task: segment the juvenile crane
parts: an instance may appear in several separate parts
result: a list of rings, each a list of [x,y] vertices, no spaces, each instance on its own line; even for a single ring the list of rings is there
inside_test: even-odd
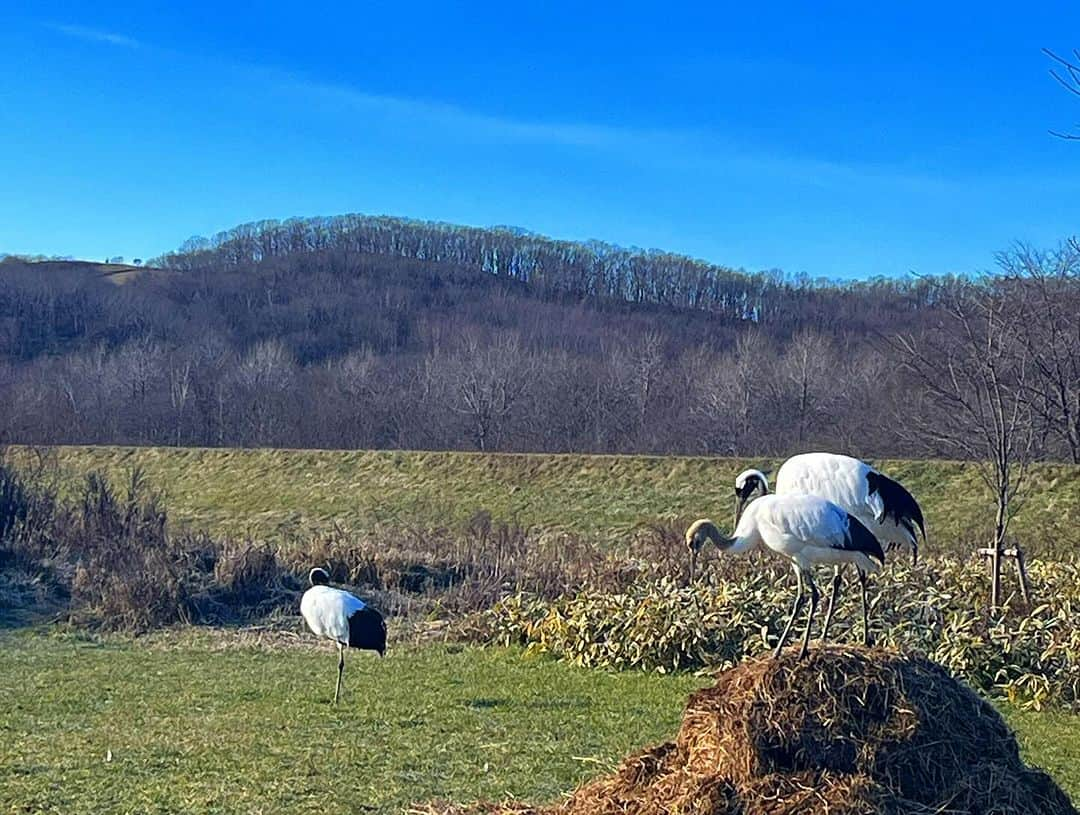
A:
[[[876,536],[888,552],[904,546],[911,549],[913,564],[917,563],[918,551],[917,529],[925,544],[926,534],[922,511],[914,497],[900,484],[859,459],[843,455],[819,452],[796,455],[784,462],[776,476],[775,493],[779,495],[794,494],[812,494],[828,499],[853,515]],[[735,479],[736,524],[744,508],[756,491],[764,495],[769,493],[769,480],[760,470],[748,469],[739,474]],[[841,580],[840,565],[836,565],[833,576],[830,603],[825,622],[823,636],[827,636],[839,595]],[[870,644],[866,572],[857,568],[861,587],[864,634],[864,644]]]
[[[330,639],[337,643],[339,654],[337,683],[335,688],[334,703],[339,701],[344,665],[344,651],[346,647],[376,651],[383,657],[386,646],[386,627],[383,618],[377,611],[349,592],[329,586],[329,574],[322,568],[313,568],[308,576],[311,586],[302,597],[300,606],[301,614],[310,630],[318,636]]]
[[[725,537],[711,520],[696,520],[686,531],[686,541],[693,563],[702,547],[710,540],[721,552],[744,553],[761,544],[791,561],[797,577],[797,592],[791,615],[776,647],[775,655],[778,659],[804,601],[804,580],[810,584],[810,606],[799,658],[805,657],[808,651],[813,618],[819,601],[819,593],[811,572],[815,565],[852,563],[863,573],[875,572],[885,563],[885,554],[875,536],[858,519],[834,503],[818,496],[800,494],[796,495],[766,495],[751,503],[741,515],[732,537]],[[823,643],[828,632],[823,630]]]

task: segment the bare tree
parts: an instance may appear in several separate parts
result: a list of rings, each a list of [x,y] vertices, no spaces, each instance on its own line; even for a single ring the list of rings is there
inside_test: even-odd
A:
[[[686,389],[692,400],[689,413],[702,425],[699,434],[705,445],[705,452],[718,452],[731,456],[765,452],[775,446],[776,437],[772,431],[776,393],[776,354],[769,339],[755,327],[740,333],[733,350],[720,356],[709,356],[699,365]]]
[[[178,362],[171,363],[168,370],[169,378],[169,396],[175,422],[175,445],[179,447],[182,442],[182,432],[185,410],[191,394],[192,376],[192,363],[189,358]]]
[[[990,604],[996,607],[1000,600],[1000,564],[1016,499],[1032,456],[1034,433],[1028,392],[1031,366],[1026,347],[1020,338],[1024,307],[1016,301],[1016,291],[994,279],[977,284],[959,283],[942,292],[943,323],[919,335],[898,335],[891,340],[904,368],[912,375],[923,403],[905,407],[899,418],[910,432],[929,449],[944,450],[972,462],[995,498],[996,508],[992,541],[993,584]]]
[[[1076,96],[1080,96],[1080,49],[1074,49],[1071,58],[1063,58],[1049,49],[1044,48],[1043,53],[1056,63],[1055,67],[1051,68],[1050,73],[1066,90]],[[1053,135],[1070,140],[1080,140],[1080,134],[1059,132],[1050,130]]]
[[[122,413],[119,417],[131,430],[140,443],[146,443],[154,435],[155,403],[161,389],[160,382],[163,378],[165,353],[152,339],[145,337],[131,341],[106,358],[108,366],[123,392]]]
[[[623,452],[638,437],[640,412],[640,384],[637,378],[638,369],[629,345],[622,339],[602,343],[601,358],[593,388],[591,412],[593,422],[592,441],[594,449],[616,452]]]
[[[630,350],[634,373],[634,379],[636,386],[639,417],[639,422],[643,424],[664,370],[664,357],[663,352],[664,338],[658,331],[649,330],[639,337]]]
[[[240,361],[233,373],[236,402],[235,406],[240,412],[240,425],[243,429],[243,444],[251,446],[273,446],[286,425],[287,411],[285,410],[288,393],[297,373],[295,363],[289,349],[279,340],[273,339],[257,342]]]
[[[451,408],[470,419],[472,438],[478,450],[485,451],[497,445],[502,431],[530,384],[532,365],[531,361],[521,348],[517,336],[505,335],[486,345],[473,335],[466,338],[450,369],[456,381]]]
[[[541,449],[559,452],[566,452],[590,446],[598,422],[597,415],[603,400],[596,397],[598,382],[597,373],[590,361],[561,350],[538,353],[534,364],[532,382],[528,391],[530,410],[517,424],[518,436],[526,440],[526,449]]]
[[[828,339],[815,331],[803,330],[793,338],[781,361],[781,369],[785,380],[781,389],[781,395],[795,416],[797,446],[801,448],[815,419],[828,410],[836,395],[836,361],[832,346]]]
[[[998,263],[1009,285],[1016,290],[1015,301],[1020,311],[1017,326],[1031,365],[1030,375],[1026,382],[1026,395],[1047,451],[1063,453],[1074,463],[1080,463],[1080,285],[1080,247],[1074,241],[1046,253],[1021,244],[998,255]]]
[[[378,394],[377,374],[378,360],[370,348],[362,348],[347,355],[336,364],[335,369],[337,386],[345,397],[345,406],[340,412],[344,414],[350,445],[356,447],[370,446],[374,438],[377,421],[376,399]]]
[[[842,393],[842,399],[837,399],[836,421],[830,428],[839,441],[839,447],[861,457],[877,457],[884,451],[896,451],[895,429],[890,417],[889,405],[894,403],[895,372],[893,362],[885,351],[862,337],[848,346],[841,355],[844,365],[833,372],[833,387]]]

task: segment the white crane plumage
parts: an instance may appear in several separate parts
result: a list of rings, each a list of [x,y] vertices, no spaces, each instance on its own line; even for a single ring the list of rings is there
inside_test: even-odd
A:
[[[344,666],[344,651],[346,647],[376,651],[383,657],[386,646],[386,628],[384,620],[378,612],[350,593],[343,590],[329,587],[329,574],[321,568],[313,568],[308,576],[311,586],[301,598],[300,611],[309,629],[318,636],[336,641],[339,653],[338,674],[334,698],[335,705],[339,700]]]
[[[887,551],[906,546],[911,549],[913,564],[918,562],[918,533],[926,540],[925,525],[921,509],[912,495],[900,484],[859,459],[839,454],[817,452],[796,455],[784,461],[776,476],[775,493],[779,495],[800,494],[817,495],[833,502],[855,517],[874,534]],[[748,469],[739,474],[735,481],[735,523],[755,492],[769,493],[769,480],[761,470]],[[827,635],[838,598],[841,579],[840,568],[838,564],[834,571],[830,603],[823,634]],[[870,644],[865,572],[858,570],[862,593],[864,643]]]
[[[806,493],[827,498],[850,512],[869,528],[886,548],[908,547],[912,550],[913,560],[917,562],[918,534],[926,539],[924,518],[917,501],[903,486],[860,459],[840,454],[814,452],[792,456],[782,464],[776,476],[775,493],[780,494]],[[766,495],[769,491],[768,479],[762,471],[750,469],[738,475],[735,482],[737,506],[736,515],[757,489]]]
[[[854,563],[862,574],[876,571],[885,562],[885,555],[878,540],[858,519],[831,501],[812,495],[766,495],[751,503],[741,515],[732,537],[725,537],[711,520],[704,519],[694,522],[686,531],[686,541],[693,561],[705,543],[711,541],[721,552],[744,553],[761,544],[787,558],[792,564],[797,576],[797,592],[791,615],[776,647],[775,656],[779,657],[804,600],[803,581],[810,585],[810,606],[800,657],[804,657],[808,651],[812,622],[819,600],[819,593],[813,578],[813,565]],[[823,643],[828,632],[823,630]]]

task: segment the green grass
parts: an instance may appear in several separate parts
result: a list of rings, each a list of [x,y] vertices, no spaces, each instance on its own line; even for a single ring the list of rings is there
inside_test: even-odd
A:
[[[396,812],[410,802],[439,798],[463,801],[515,797],[550,800],[611,764],[634,747],[669,736],[676,729],[684,697],[700,680],[633,673],[612,675],[522,658],[518,652],[441,646],[398,650],[382,662],[368,653],[351,659],[346,670],[347,694],[339,707],[330,706],[337,661],[333,649],[214,648],[207,638],[186,636],[180,648],[163,649],[117,639],[104,642],[23,634],[0,639],[0,811],[75,813],[132,812]]]
[[[221,646],[221,635],[176,632],[154,640],[94,639],[45,631],[0,634],[0,811],[61,813],[162,812],[397,812],[409,803],[437,798],[463,802],[481,799],[554,800],[583,780],[606,770],[628,751],[674,734],[687,693],[708,681],[688,675],[610,674],[524,658],[517,651],[433,646],[398,650],[384,661],[367,654],[351,659],[346,672],[348,694],[339,707],[330,706],[336,661],[331,649]],[[1080,796],[1080,716],[1021,713],[1007,707],[1004,712],[1020,734],[1028,760],[1048,767],[1073,798]]]
[[[165,491],[173,520],[217,532],[279,539],[337,522],[359,529],[381,524],[418,527],[459,524],[483,509],[499,520],[615,540],[637,525],[652,521],[709,515],[726,524],[731,517],[733,476],[746,465],[776,467],[779,461],[673,457],[445,453],[378,451],[321,451],[103,447],[54,447],[63,483],[69,491],[89,470],[102,469],[121,478],[134,466],[141,467],[154,485]],[[935,461],[887,461],[880,466],[906,484],[925,507],[933,551],[962,540],[966,546],[992,523],[992,504],[972,465]],[[1027,497],[1013,529],[1032,554],[1080,551],[1080,466],[1042,465],[1032,468]],[[12,454],[23,463],[34,459],[28,451],[15,449]]]
[[[1061,711],[1024,711],[1002,704],[1000,710],[1017,733],[1025,759],[1047,771],[1076,803],[1080,803],[1080,715]]]

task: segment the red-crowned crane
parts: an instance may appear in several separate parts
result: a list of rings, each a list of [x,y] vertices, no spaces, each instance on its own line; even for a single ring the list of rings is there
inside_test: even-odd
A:
[[[705,519],[694,522],[686,531],[686,541],[693,562],[704,544],[710,541],[722,552],[743,553],[761,544],[787,558],[792,564],[797,576],[797,593],[790,618],[776,647],[775,657],[779,658],[804,600],[804,579],[810,586],[810,607],[799,658],[805,657],[808,651],[812,622],[819,600],[819,593],[811,572],[815,565],[852,563],[863,573],[874,572],[884,564],[885,555],[876,537],[855,517],[834,503],[818,496],[803,495],[766,495],[751,503],[741,515],[732,537],[725,537],[712,521]],[[828,632],[823,630],[822,643]]]
[[[913,564],[917,563],[918,549],[918,531],[926,542],[925,526],[922,511],[914,497],[900,484],[859,459],[839,454],[818,452],[795,455],[783,463],[776,476],[775,493],[779,495],[796,494],[812,494],[828,499],[853,515],[867,527],[889,551],[905,546],[911,548]],[[769,494],[769,481],[761,470],[749,469],[739,474],[735,479],[736,524],[744,507],[756,492]],[[835,610],[841,581],[840,565],[834,571],[830,603],[825,622],[824,633],[826,637]],[[870,644],[866,572],[858,570],[862,596],[864,643]]]
[[[376,651],[383,657],[386,647],[386,625],[380,613],[349,592],[329,586],[329,574],[322,568],[313,568],[308,576],[311,586],[302,597],[300,606],[301,614],[310,630],[318,636],[330,639],[337,643],[339,653],[338,674],[335,690],[334,703],[339,701],[344,665],[344,651],[346,647]]]

